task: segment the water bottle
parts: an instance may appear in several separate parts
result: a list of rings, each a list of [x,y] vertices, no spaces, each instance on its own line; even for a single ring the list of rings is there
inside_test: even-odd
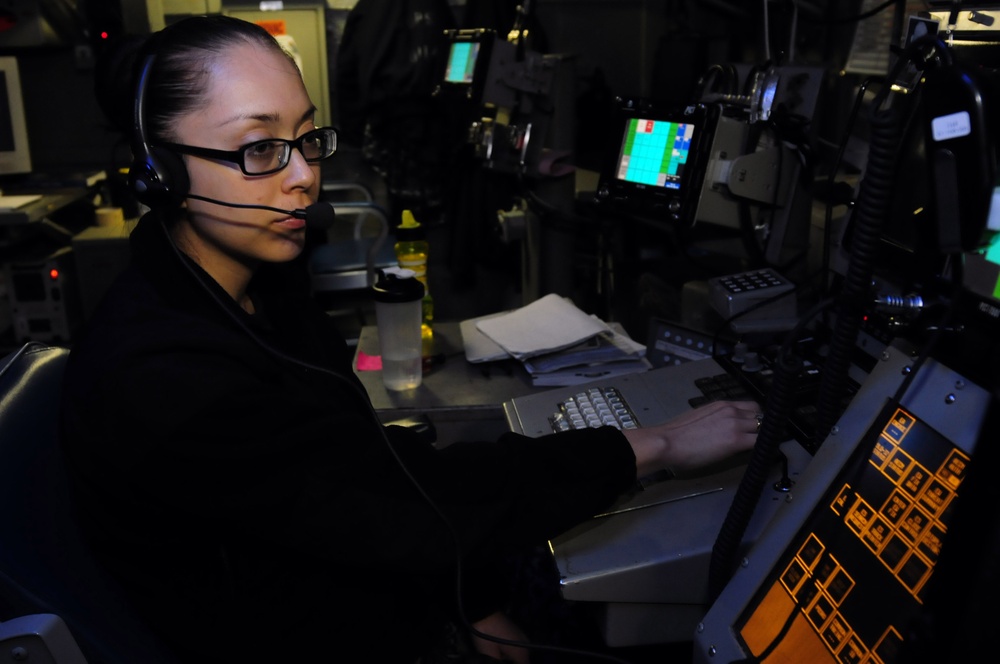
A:
[[[433,299],[429,289],[427,270],[429,247],[423,227],[415,218],[411,210],[402,211],[401,223],[396,230],[396,241],[394,248],[398,263],[401,268],[413,271],[415,278],[423,284],[425,290],[421,305],[421,324],[422,356],[426,364],[433,354]]]

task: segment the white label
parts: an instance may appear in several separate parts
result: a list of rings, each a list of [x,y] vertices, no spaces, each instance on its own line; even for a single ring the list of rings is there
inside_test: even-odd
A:
[[[966,111],[959,112],[939,117],[932,120],[932,135],[935,141],[947,140],[966,136],[971,133],[971,125],[969,113]]]
[[[283,0],[262,0],[259,5],[259,11],[281,11],[284,9],[284,5]]]

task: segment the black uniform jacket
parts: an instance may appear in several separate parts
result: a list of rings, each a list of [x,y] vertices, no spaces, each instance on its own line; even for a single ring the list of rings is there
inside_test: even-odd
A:
[[[172,246],[160,216],[147,213],[131,236],[132,263],[115,284],[72,348],[63,397],[61,433],[77,486],[84,527],[100,558],[132,594],[136,607],[188,660],[251,661],[271,647],[284,656],[301,653],[341,661],[410,661],[425,648],[456,603],[455,553],[461,550],[465,614],[474,620],[491,609],[481,589],[493,560],[515,548],[541,543],[604,508],[635,481],[635,458],[623,436],[615,429],[597,429],[531,439],[509,433],[498,441],[454,443],[439,450],[418,441],[405,428],[381,426],[351,368],[348,347],[311,299],[298,264],[265,265],[250,284],[257,314],[248,316],[211,278]]]

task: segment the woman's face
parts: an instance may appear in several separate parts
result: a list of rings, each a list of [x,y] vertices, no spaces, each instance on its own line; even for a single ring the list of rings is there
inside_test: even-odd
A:
[[[314,108],[295,65],[281,54],[258,45],[242,44],[211,62],[205,104],[199,110],[181,117],[174,127],[176,143],[225,150],[235,150],[251,142],[271,138],[293,139],[314,128]],[[281,213],[257,209],[236,209],[198,200],[187,199],[187,218],[176,227],[175,240],[196,262],[228,289],[230,283],[245,283],[259,263],[290,261],[303,250],[305,235],[305,221]],[[285,169],[265,176],[246,176],[237,164],[184,155],[192,194],[232,203],[265,205],[286,210],[304,208],[316,200],[319,188],[319,163],[307,164],[300,151],[294,149]]]

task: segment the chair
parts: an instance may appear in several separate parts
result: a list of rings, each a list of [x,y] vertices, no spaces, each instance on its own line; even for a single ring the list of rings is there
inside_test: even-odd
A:
[[[56,616],[64,622],[90,664],[147,663],[165,664],[174,662],[165,647],[131,611],[118,585],[93,559],[76,524],[69,481],[58,441],[57,422],[61,379],[69,353],[67,349],[30,342],[0,361],[0,546],[0,621],[0,628],[30,616]],[[83,660],[54,660],[61,664]]]
[[[346,217],[353,219],[352,234],[347,238],[337,223],[328,231],[327,242],[313,248],[308,261],[313,290],[317,293],[329,293],[339,291],[358,291],[366,289],[374,284],[375,270],[396,265],[388,215],[384,209],[376,203],[370,189],[359,183],[328,182],[322,185],[323,198],[331,203],[338,221]],[[378,222],[375,235],[365,235],[366,223],[370,218]],[[360,200],[329,200],[343,196],[347,192],[360,196]]]
[[[336,221],[327,232],[326,242],[313,248],[308,257],[312,294],[338,326],[349,344],[356,344],[363,327],[373,322],[374,308],[368,289],[375,281],[376,270],[397,266],[388,213],[376,203],[370,190],[363,185],[355,183],[323,183],[323,196],[334,208]],[[345,219],[353,221],[351,225],[340,223]],[[355,200],[342,200],[347,196],[352,196]],[[377,222],[372,234],[372,221]]]
[[[51,614],[37,614],[17,618],[4,622],[0,622],[0,662],[27,662],[31,664],[86,664],[86,660],[65,624],[59,617]],[[8,653],[9,659],[5,657],[3,653]]]

